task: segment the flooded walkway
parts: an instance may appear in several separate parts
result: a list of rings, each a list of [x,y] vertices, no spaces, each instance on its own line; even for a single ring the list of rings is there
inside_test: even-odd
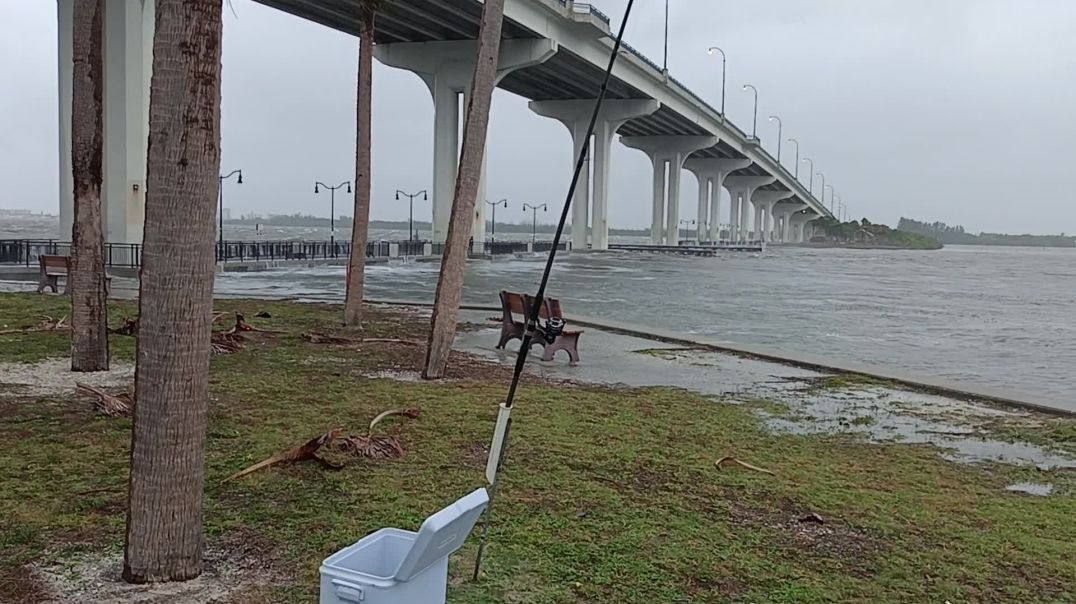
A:
[[[707,395],[721,402],[752,406],[773,432],[805,434],[850,434],[878,443],[925,444],[935,446],[944,458],[963,463],[996,462],[1043,469],[1076,468],[1076,452],[1037,442],[1034,433],[1059,424],[1076,431],[1076,420],[984,402],[913,391],[882,381],[833,372],[817,371],[705,349],[691,348],[587,328],[580,342],[581,363],[573,368],[563,357],[547,364],[532,356],[527,369],[540,377],[595,384],[681,388]],[[458,334],[456,348],[504,365],[514,364],[516,342],[509,344],[509,351],[495,350],[500,328],[488,322],[489,311],[465,311],[463,320],[492,326]],[[1016,488],[1021,492],[1043,487]]]

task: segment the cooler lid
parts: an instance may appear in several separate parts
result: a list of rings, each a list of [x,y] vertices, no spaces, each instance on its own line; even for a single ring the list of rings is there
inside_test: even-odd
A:
[[[414,543],[396,571],[394,579],[398,581],[407,581],[440,559],[449,555],[463,545],[489,501],[488,494],[484,488],[480,488],[426,519],[418,532]]]

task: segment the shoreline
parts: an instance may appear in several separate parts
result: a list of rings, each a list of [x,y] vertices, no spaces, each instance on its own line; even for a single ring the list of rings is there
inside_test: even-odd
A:
[[[920,391],[967,399],[977,400],[1066,417],[1076,417],[1076,400],[1064,400],[1046,394],[1014,390],[930,376],[912,374],[899,370],[888,369],[807,353],[789,352],[764,346],[694,336],[660,328],[587,316],[569,312],[566,316],[569,321],[577,325],[650,340],[727,353],[808,369],[833,371],[864,376],[887,381]],[[433,302],[410,299],[379,298],[366,298],[366,304],[431,308]],[[463,302],[460,306],[461,310],[501,313],[501,306]],[[137,299],[137,289],[129,289],[115,282],[111,297],[118,299]],[[295,296],[276,297],[255,295],[254,298],[285,301],[342,303],[342,301],[305,299]],[[231,294],[225,296],[215,295],[215,299],[250,297]]]
[[[785,352],[764,347],[698,337],[652,327],[567,313],[566,318],[576,325],[645,339],[734,354],[809,369],[834,371],[885,380],[896,384],[931,393],[984,401],[1061,416],[1076,417],[1076,402],[1059,400],[1045,395],[1017,392],[1004,389],[925,376],[912,375],[899,371],[881,369],[815,355]],[[368,304],[391,306],[431,307],[432,303],[412,300],[392,299],[365,299]],[[459,309],[499,313],[502,309],[498,306],[462,303]]]

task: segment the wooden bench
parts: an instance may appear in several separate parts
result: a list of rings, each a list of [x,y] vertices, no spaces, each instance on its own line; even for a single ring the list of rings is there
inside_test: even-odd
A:
[[[501,333],[497,348],[502,350],[510,340],[517,339],[522,340],[525,330],[525,321],[527,314],[534,304],[534,298],[530,296],[501,290],[500,295],[502,306]],[[563,331],[551,340],[540,326],[531,344],[541,344],[544,349],[542,361],[551,361],[557,351],[563,350],[567,353],[572,364],[579,362],[578,341],[583,331]],[[564,320],[559,300],[547,297],[539,311],[539,318],[547,320],[553,318]],[[523,321],[517,321],[514,317],[517,313]]]
[[[53,293],[57,293],[59,277],[64,277],[65,281],[64,295],[69,293],[71,262],[70,256],[58,255],[43,255],[39,255],[39,280],[37,293],[41,293],[47,287],[51,288]],[[105,294],[110,296],[111,277],[105,275]]]
[[[71,261],[69,256],[57,255],[47,255],[43,254],[39,256],[39,281],[37,289],[37,293],[41,293],[46,287],[50,287],[54,293],[58,293],[58,280],[61,276],[65,278],[65,285],[64,294],[68,293],[68,286],[70,281],[69,276],[71,265]]]

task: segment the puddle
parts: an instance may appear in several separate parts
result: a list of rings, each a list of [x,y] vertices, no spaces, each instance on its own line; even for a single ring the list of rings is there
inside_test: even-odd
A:
[[[790,406],[790,413],[787,417],[765,412],[768,426],[777,431],[800,434],[843,433],[858,433],[875,442],[899,442],[913,444],[932,444],[944,450],[943,457],[954,461],[971,462],[993,461],[1019,465],[1033,465],[1043,469],[1076,468],[1076,460],[1028,443],[995,439],[986,429],[987,423],[1001,419],[1015,422],[1026,421],[1030,413],[1018,410],[1003,410],[981,404],[934,395],[876,386],[855,389],[813,390],[804,385],[800,391],[791,395],[786,391],[775,396]]]
[[[553,379],[572,380],[596,384],[636,387],[665,386],[678,387],[713,396],[744,394],[764,383],[772,390],[798,387],[805,380],[825,376],[820,373],[789,366],[708,351],[689,349],[638,338],[584,328],[579,345],[581,361],[577,366],[569,366],[562,352],[553,362],[542,362],[536,354],[528,358],[527,370],[534,374]],[[454,347],[491,361],[511,366],[515,361],[518,341],[509,342],[507,350],[495,350],[500,328],[486,328],[457,334]],[[540,352],[541,347],[535,347],[534,352]]]
[[[1022,482],[1006,486],[1007,491],[1027,494],[1037,496],[1048,496],[1052,493],[1054,488],[1052,484],[1044,483],[1038,483]]]
[[[775,432],[806,434],[856,433],[878,443],[932,444],[940,449],[944,458],[964,463],[991,462],[1036,466],[1042,469],[1076,468],[1076,459],[1026,442],[1001,440],[991,435],[990,428],[1000,422],[1028,427],[1041,421],[1031,412],[882,386],[855,386],[833,389],[816,389],[814,383],[830,374],[712,351],[686,348],[587,328],[580,341],[581,364],[573,367],[560,357],[552,363],[528,360],[528,371],[541,377],[629,387],[670,386],[736,401],[767,400],[781,409],[761,408],[757,411]],[[457,334],[455,347],[491,361],[509,365],[515,362],[514,342],[506,352],[494,349],[500,329],[490,328]]]

